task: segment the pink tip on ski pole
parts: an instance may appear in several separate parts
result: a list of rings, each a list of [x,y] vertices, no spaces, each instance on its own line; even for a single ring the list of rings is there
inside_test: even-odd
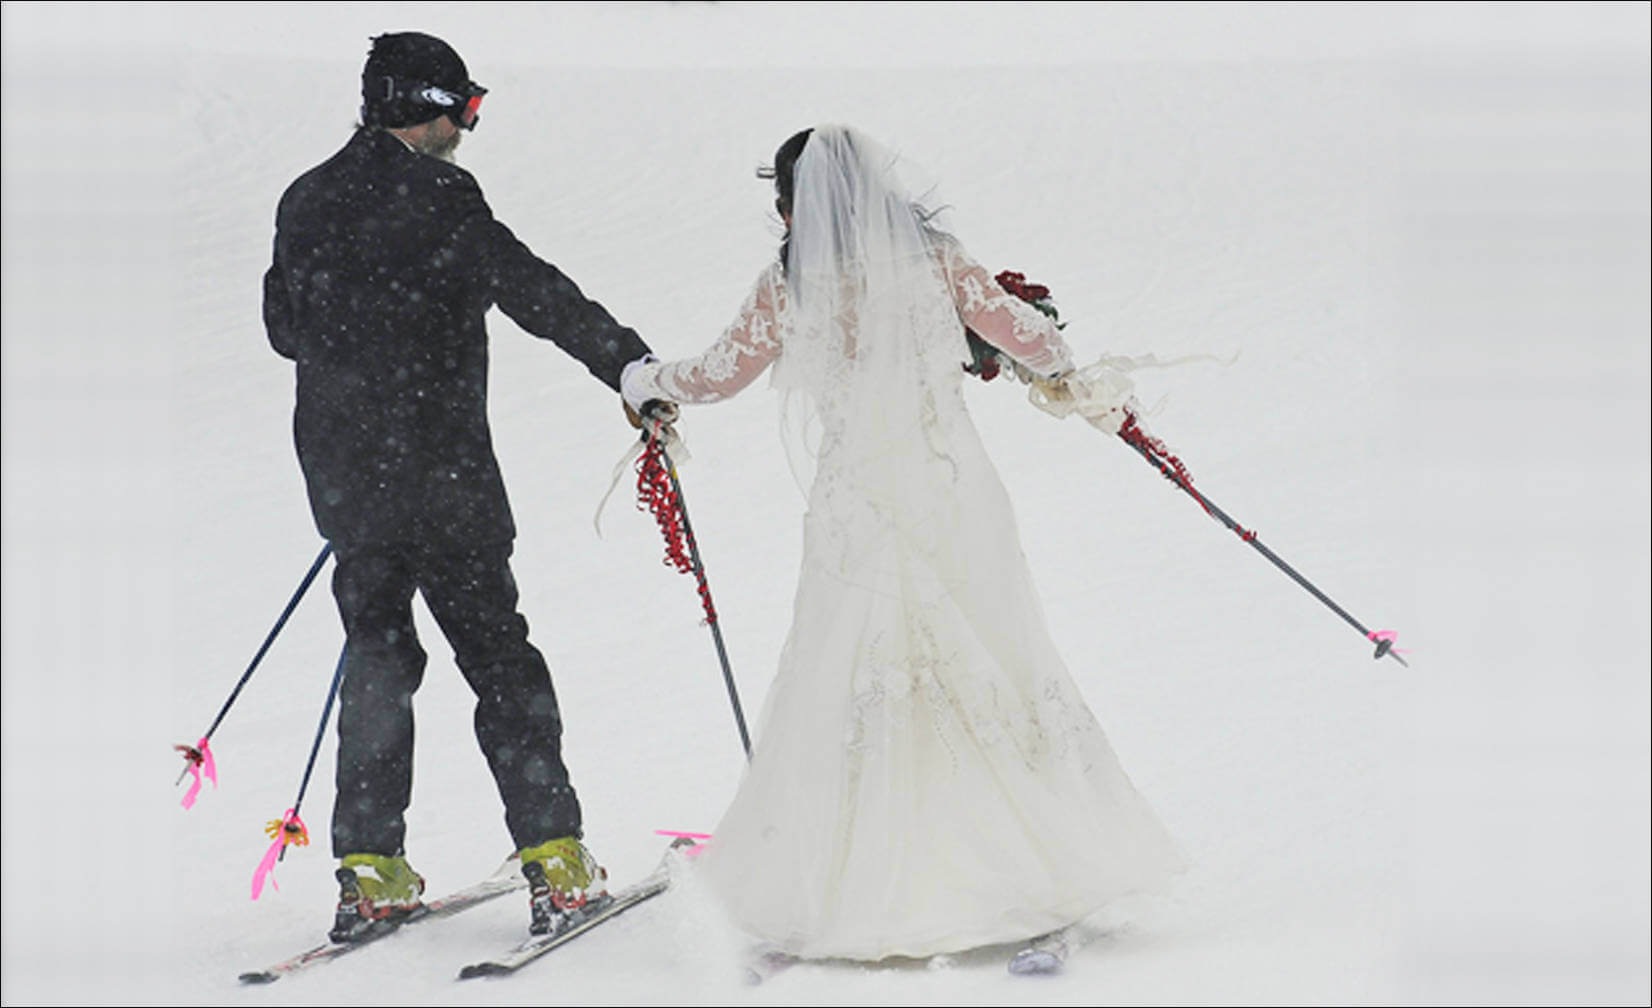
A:
[[[1397,632],[1390,630],[1369,632],[1368,637],[1378,645],[1374,657],[1379,659],[1391,651],[1397,655],[1409,653],[1409,649],[1401,649],[1394,646],[1397,640]]]
[[[216,789],[218,783],[218,779],[214,754],[211,751],[208,739],[204,737],[198,741],[197,747],[202,757],[204,774]]]
[[[187,810],[193,807],[201,791],[203,770],[206,778],[216,787],[217,781],[215,761],[207,738],[203,737],[194,746],[178,745],[173,747],[182,754],[186,764],[184,773],[193,776],[192,784],[181,801],[182,807]]]
[[[256,900],[260,897],[265,879],[279,892],[279,887],[272,874],[275,865],[288,845],[307,845],[309,841],[307,828],[298,815],[296,809],[288,809],[280,820],[271,820],[265,827],[266,833],[272,837],[273,841],[254,873],[251,886],[251,899]]]
[[[665,836],[680,839],[686,839],[698,841],[692,845],[682,849],[683,855],[687,857],[697,856],[703,852],[707,844],[703,842],[712,839],[712,834],[693,832],[666,830],[655,830],[656,835]]]

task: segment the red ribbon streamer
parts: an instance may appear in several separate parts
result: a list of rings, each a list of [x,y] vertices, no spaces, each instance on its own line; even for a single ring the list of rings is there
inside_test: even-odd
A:
[[[1118,432],[1119,436],[1134,447],[1146,454],[1155,462],[1156,466],[1196,500],[1214,518],[1209,505],[1198,491],[1194,489],[1191,475],[1178,457],[1172,454],[1162,441],[1147,434],[1138,424],[1136,416],[1132,413],[1126,412],[1125,420]],[[1249,542],[1255,539],[1256,533],[1234,523],[1234,530],[1242,540]]]
[[[679,496],[674,487],[664,447],[660,439],[650,438],[646,449],[635,464],[638,475],[638,509],[650,512],[656,520],[665,541],[665,564],[681,572],[695,575],[707,623],[716,623],[717,617],[706,580],[695,568],[688,549],[686,524]]]

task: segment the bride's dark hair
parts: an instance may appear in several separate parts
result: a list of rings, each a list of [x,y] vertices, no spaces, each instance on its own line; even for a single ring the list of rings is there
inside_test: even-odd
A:
[[[772,164],[757,168],[757,177],[774,180],[776,195],[775,208],[784,223],[793,213],[795,185],[795,167],[814,131],[812,127],[798,131],[786,139],[776,150]],[[944,208],[929,209],[920,202],[915,201],[912,205],[924,230],[931,235],[943,233],[932,221]],[[783,268],[787,265],[790,236],[789,222],[780,249],[780,257]]]
[[[775,154],[772,166],[758,168],[757,177],[774,180],[776,192],[775,209],[783,219],[791,215],[795,185],[795,166],[814,130],[807,128],[794,134],[781,144]]]

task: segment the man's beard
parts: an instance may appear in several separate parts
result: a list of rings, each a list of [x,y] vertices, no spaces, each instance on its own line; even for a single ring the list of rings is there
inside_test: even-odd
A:
[[[444,137],[438,137],[428,130],[415,146],[422,153],[450,163],[456,163],[455,153],[463,134],[456,130]]]

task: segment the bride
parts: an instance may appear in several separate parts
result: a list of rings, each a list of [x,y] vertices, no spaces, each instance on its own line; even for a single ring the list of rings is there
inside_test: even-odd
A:
[[[1011,505],[967,413],[960,390],[966,325],[1059,393],[1071,354],[1050,319],[1005,291],[902,189],[889,152],[853,128],[830,126],[799,132],[778,149],[772,173],[787,234],[778,259],[762,272],[735,321],[703,355],[682,360],[633,362],[622,379],[622,393],[635,409],[651,398],[688,404],[717,402],[745,388],[772,365],[794,459],[811,470],[795,616],[760,721],[749,768],[700,865],[736,923],[774,950],[809,958],[919,957],[1032,938],[1072,925],[1119,895],[1152,887],[1181,866],[1176,848],[1124,772],[1054,646],[1017,537]]]

